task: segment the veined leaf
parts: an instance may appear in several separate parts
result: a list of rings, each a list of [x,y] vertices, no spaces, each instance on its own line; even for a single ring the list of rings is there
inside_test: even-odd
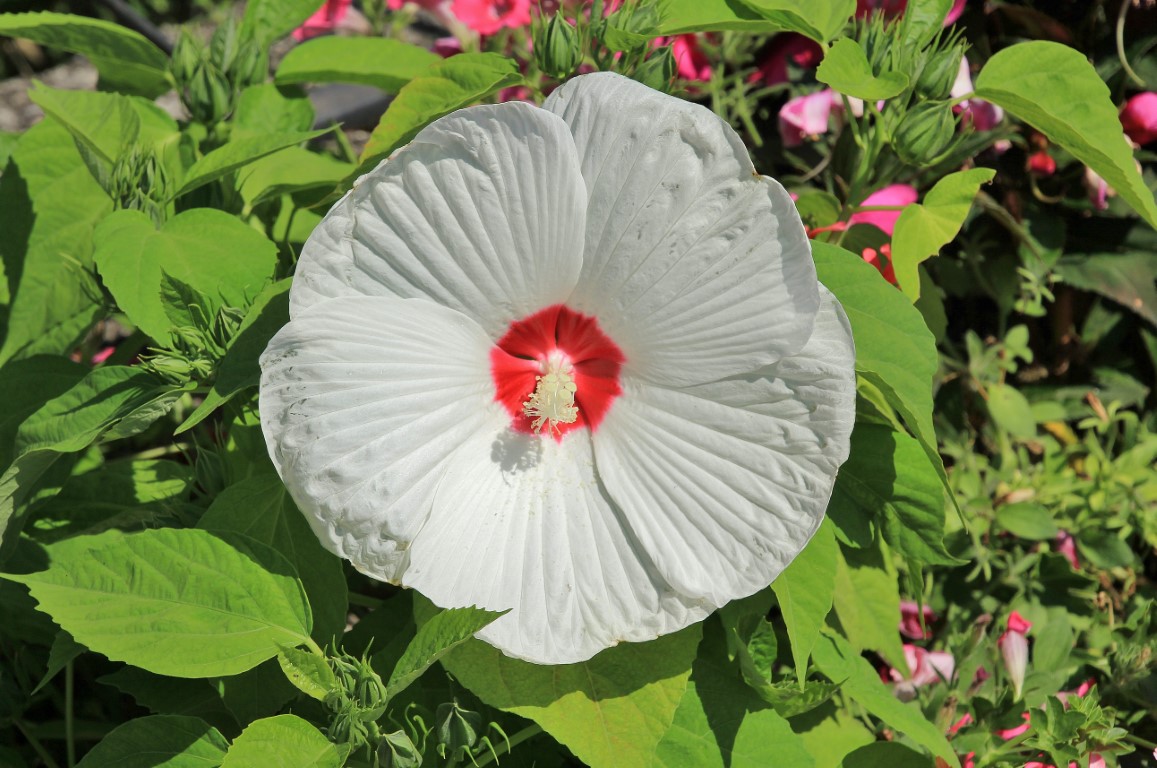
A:
[[[411,80],[422,75],[432,66],[442,61],[442,57],[420,46],[386,38],[325,36],[313,39],[291,49],[278,67],[275,79],[278,85],[315,82],[339,82],[369,85],[394,93]]]
[[[832,606],[836,585],[836,573],[839,554],[831,520],[825,520],[807,545],[770,586],[776,595],[786,624],[798,680],[802,683],[806,678],[808,659]]]
[[[344,761],[344,757],[338,746],[307,721],[290,713],[251,722],[230,747],[221,764],[222,768],[253,768],[257,766],[276,766],[280,768],[340,768]]]
[[[900,72],[889,72],[879,76],[874,75],[863,48],[855,41],[849,38],[840,38],[828,49],[816,73],[816,78],[841,94],[873,102],[898,96],[908,85],[908,78]]]
[[[392,700],[431,666],[453,649],[470,638],[477,632],[501,616],[504,612],[493,612],[474,607],[442,610],[422,623],[414,637],[394,667],[387,684],[387,698]]]
[[[283,133],[244,136],[229,142],[203,156],[189,168],[181,185],[173,197],[179,197],[220,178],[261,158],[288,147],[295,146],[327,133],[329,128],[315,131]]]
[[[162,765],[166,768],[212,768],[221,764],[229,744],[217,730],[198,718],[181,716],[158,715],[138,718],[125,722],[110,732],[77,764],[77,768],[151,768]]]

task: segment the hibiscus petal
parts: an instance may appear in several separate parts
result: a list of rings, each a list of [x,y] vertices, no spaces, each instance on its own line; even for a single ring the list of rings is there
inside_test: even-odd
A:
[[[543,107],[560,115],[572,129],[589,195],[582,276],[568,306],[597,317],[604,330],[624,349],[629,373],[663,385],[684,386],[746,372],[799,351],[810,334],[818,304],[817,283],[805,229],[789,196],[777,182],[757,175],[739,137],[725,122],[703,107],[672,98],[610,72],[575,78],[552,94]]]
[[[824,516],[838,468],[848,455],[855,401],[854,350],[846,317],[831,294],[824,288],[814,334],[799,353],[753,374],[673,391],[635,379],[625,382],[625,393],[609,412],[594,440],[599,475],[663,578],[681,593],[717,606],[754,592],[770,583],[806,544]]]
[[[494,400],[488,361],[489,341],[481,327],[459,312],[425,301],[378,297],[352,297],[322,302],[296,317],[275,336],[261,359],[260,409],[262,425],[274,464],[323,544],[368,575],[396,582],[407,564],[408,545],[426,520],[447,456],[489,420],[507,417]]]
[[[567,300],[581,269],[586,197],[574,145],[566,125],[553,114],[526,104],[511,103],[459,111],[430,124],[412,142],[358,181],[348,198],[330,216],[347,222],[338,248],[328,246],[343,224],[322,228],[317,246],[304,250],[291,298],[295,314],[323,297],[371,294],[430,299],[472,317],[495,339],[511,321],[546,306]]]
[[[569,433],[560,441],[521,434],[502,426],[467,441],[450,460],[427,523],[411,546],[411,564],[402,581],[444,607],[476,605],[493,610],[513,610],[480,632],[478,636],[510,655],[537,663],[556,664],[580,662],[621,641],[644,641],[679,629],[705,617],[713,607],[675,594],[655,573],[622,523],[621,513],[607,497],[595,473],[589,432],[582,430]]]

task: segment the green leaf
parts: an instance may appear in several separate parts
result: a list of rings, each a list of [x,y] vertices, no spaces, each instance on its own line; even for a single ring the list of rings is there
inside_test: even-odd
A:
[[[77,643],[67,631],[61,630],[57,634],[50,650],[45,673],[39,682],[29,695],[33,696],[39,691],[70,663],[87,650],[84,646]]]
[[[832,682],[843,681],[842,689],[846,695],[891,727],[902,732],[915,742],[956,768],[960,766],[959,760],[942,732],[924,716],[918,706],[901,703],[881,681],[875,669],[844,638],[826,631],[817,643],[814,652],[815,663]]]
[[[237,138],[210,152],[199,159],[189,168],[181,185],[173,197],[179,197],[266,156],[291,146],[296,146],[327,133],[330,128],[314,131],[282,133],[268,133]]]
[[[477,632],[505,613],[489,611],[474,607],[443,610],[424,621],[396,664],[387,683],[387,699],[394,698],[418,678],[431,666],[453,649],[472,637]]]
[[[878,76],[874,75],[863,48],[855,41],[849,38],[840,38],[827,50],[815,76],[818,80],[830,86],[839,93],[872,102],[892,98],[900,94],[908,85],[908,78],[901,72],[886,72]]]
[[[1032,412],[1031,406],[1023,394],[1013,386],[1006,384],[993,384],[988,389],[987,408],[997,426],[1015,437],[1030,439],[1036,436],[1036,420]]]
[[[96,232],[95,262],[105,284],[129,319],[148,335],[162,343],[169,342],[172,325],[162,300],[162,273],[167,273],[206,296],[213,306],[247,307],[272,277],[277,264],[276,246],[259,232],[228,213],[214,209],[195,208],[173,217],[158,231],[149,217],[139,211],[123,210],[113,213],[100,223]]]
[[[839,472],[833,504],[851,503],[860,515],[868,515],[876,519],[888,544],[900,554],[928,564],[953,565],[963,562],[951,556],[944,547],[945,523],[945,501],[943,488],[937,475],[918,441],[887,426],[858,423],[852,432],[852,453]]]
[[[624,643],[603,651],[587,662],[558,666],[541,666],[507,657],[482,641],[468,640],[441,659],[444,667],[486,704],[531,719],[573,752],[578,759],[595,768],[630,768],[650,765],[655,746],[667,731],[686,688],[701,629],[699,624],[646,643]]]
[[[856,9],[856,0],[827,0],[823,3],[812,0],[739,0],[746,6],[761,16],[777,24],[781,29],[797,32],[821,43],[825,43],[840,34],[851,19]]]
[[[1106,569],[1132,566],[1136,558],[1131,548],[1120,536],[1118,531],[1093,528],[1087,528],[1082,530],[1077,538],[1077,543],[1081,554],[1096,567]]]
[[[61,357],[51,356],[37,356],[11,362],[0,368],[0,402],[5,403],[0,413],[0,467],[8,467],[15,455],[15,441],[20,424],[49,400],[59,396],[75,385],[89,372],[88,368]]]
[[[777,596],[787,630],[798,679],[802,685],[807,676],[808,659],[833,602],[837,564],[839,556],[832,523],[825,519],[807,545],[770,586]]]
[[[84,378],[62,394],[46,402],[20,425],[14,441],[14,459],[0,478],[0,531],[3,537],[1,552],[6,556],[23,527],[23,508],[40,479],[62,454],[79,452],[103,437],[107,439],[128,436],[146,427],[170,409],[179,393],[145,373],[129,367],[103,366],[89,372]]]
[[[77,764],[77,768],[155,768],[160,765],[169,768],[212,768],[221,764],[229,744],[215,728],[195,717],[159,715],[142,717],[123,723],[110,732]]]
[[[299,26],[322,6],[317,0],[250,0],[246,4],[245,13],[242,20],[241,33],[251,35],[256,45],[265,48],[270,43],[286,35]]]
[[[938,253],[942,247],[953,240],[962,226],[980,186],[993,178],[995,171],[987,168],[976,168],[950,174],[941,178],[925,196],[923,204],[912,204],[905,207],[896,223],[892,241],[892,262],[900,288],[913,302],[920,298],[919,264]]]
[[[21,132],[0,131],[0,167],[6,165],[9,157],[22,136]]]
[[[291,49],[279,65],[275,78],[278,85],[319,82],[339,82],[361,84],[379,88],[387,92],[394,93],[411,80],[422,75],[433,65],[443,61],[441,57],[420,46],[387,38],[326,36],[313,39]]]
[[[838,768],[933,768],[933,762],[928,756],[897,742],[877,742],[859,748],[845,756]]]
[[[815,764],[799,736],[793,732],[787,721],[738,679],[735,669],[727,661],[726,644],[718,622],[709,619],[704,625],[703,639],[684,693],[672,720],[655,749],[653,758],[643,763],[609,761],[602,763],[593,763],[596,767],[643,764],[658,768],[763,768],[780,765],[795,768],[812,768]]]
[[[939,361],[934,339],[917,310],[860,257],[834,246],[815,241],[811,244],[820,281],[834,293],[848,315],[856,348],[856,370],[861,378],[877,389],[903,419],[933,465],[950,499],[955,503],[938,450],[932,419],[932,383]]]
[[[156,714],[177,715],[199,718],[226,732],[234,733],[240,730],[233,716],[223,703],[220,693],[213,680],[177,678],[159,675],[131,666],[123,666],[115,672],[98,678],[98,682],[111,686],[131,697],[141,706]]]
[[[101,293],[92,271],[92,238],[94,225],[112,209],[112,202],[86,167],[70,134],[51,118],[29,129],[23,136],[0,179],[0,249],[10,302],[5,318],[0,314],[0,366],[15,357],[27,357],[39,353],[68,354],[92,325],[101,309]]]
[[[494,53],[465,53],[446,59],[430,67],[424,76],[415,78],[402,87],[368,140],[360,159],[360,172],[367,171],[398,148],[409,142],[421,129],[438,118],[485,98],[502,89],[522,82],[523,78],[514,60]]]
[[[1030,502],[1019,502],[1001,506],[996,510],[995,521],[1000,528],[1020,538],[1035,541],[1046,541],[1054,539],[1059,531],[1049,510],[1042,505]]]
[[[327,695],[337,687],[337,681],[325,658],[314,653],[283,645],[278,654],[277,660],[286,677],[294,686],[307,695],[319,701],[324,701]]]
[[[320,154],[296,147],[289,147],[256,161],[240,172],[238,189],[248,210],[260,203],[286,194],[314,190],[320,195],[330,193],[356,170],[353,164],[340,161],[326,154]]]
[[[271,132],[281,134],[299,133],[310,131],[315,118],[313,106],[302,89],[295,87],[278,87],[272,83],[262,83],[245,88],[239,96],[232,123],[231,137],[235,139],[244,137],[263,136]]]
[[[81,16],[47,12],[36,13],[0,14],[0,35],[26,38],[46,46],[86,56],[99,71],[104,89],[130,93],[153,98],[171,89],[167,76],[168,58],[157,46],[138,33],[118,24]]]
[[[768,19],[738,0],[662,0],[660,7],[661,19],[657,35],[673,35],[706,31],[719,31],[732,30],[756,33],[772,33],[787,30],[777,22]]]
[[[792,718],[791,723],[794,731],[799,734],[808,750],[819,766],[837,766],[844,756],[860,747],[875,742],[875,734],[869,731],[856,716],[846,709],[837,709],[833,704],[826,704],[801,716]]]
[[[348,606],[348,591],[341,560],[323,547],[302,514],[289,496],[279,477],[270,471],[240,481],[227,487],[215,498],[198,523],[199,528],[212,532],[239,533],[274,549],[286,558],[299,576],[313,611],[313,638],[323,645],[344,631]]]
[[[898,629],[900,617],[900,598],[896,574],[879,549],[860,550],[841,550],[842,556],[837,559],[834,609],[849,641],[858,649],[877,651],[892,666],[900,670],[908,670]],[[834,683],[841,679],[829,676]]]
[[[48,547],[51,563],[48,570],[29,574],[5,574],[1,577],[28,585],[41,608],[85,646],[106,656],[156,673],[182,677],[200,677],[236,674],[276,655],[279,644],[296,645],[307,642],[310,625],[308,602],[289,563],[275,551],[254,541],[227,541],[201,530],[167,528],[128,534],[112,531],[97,536],[69,539]]]
[[[340,768],[345,759],[337,746],[329,741],[318,729],[307,721],[294,715],[286,714],[255,721],[250,724],[234,741],[220,765],[224,768],[254,768],[258,766],[276,766],[280,768]]]
[[[995,104],[1028,123],[1101,176],[1136,211],[1152,226],[1157,227],[1157,204],[1137,168],[1131,147],[1126,139],[1108,88],[1082,52],[1061,44],[1047,41],[1032,41],[1012,45],[996,53],[986,64],[976,79],[976,95]]]
[[[1100,294],[1136,313],[1153,325],[1157,326],[1157,287],[1154,282],[1157,271],[1157,253],[1141,251],[1119,254],[1112,253],[1074,254],[1063,256],[1056,266],[1055,272],[1068,284],[1080,289]]]
[[[209,392],[201,403],[177,429],[174,434],[179,434],[195,426],[238,393],[259,384],[260,375],[259,358],[273,335],[289,321],[289,288],[292,280],[287,279],[270,284],[257,296],[228,347],[218,367],[215,379]]]

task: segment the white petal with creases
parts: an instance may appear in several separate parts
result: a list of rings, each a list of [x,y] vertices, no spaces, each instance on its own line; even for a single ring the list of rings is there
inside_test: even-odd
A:
[[[493,610],[512,610],[480,632],[478,636],[512,656],[538,663],[559,664],[581,661],[621,641],[643,641],[677,630],[705,617],[712,607],[677,595],[657,577],[600,485],[594,467],[588,431],[569,432],[562,440],[516,433],[496,424],[493,430],[469,440],[451,459],[428,522],[411,547],[411,563],[402,581],[443,607],[477,606]]]
[[[343,210],[352,220],[348,236],[349,255],[330,259],[322,257],[299,267],[320,293],[336,285],[315,276],[320,268],[347,288],[327,295],[369,294],[428,299],[470,315],[495,339],[512,320],[567,299],[580,273],[586,197],[573,142],[564,123],[553,114],[522,102],[460,110],[429,125],[408,145],[357,182]]]
[[[637,380],[627,381],[624,394],[610,411],[593,439],[598,469],[607,490],[624,512],[632,530],[664,579],[681,593],[716,606],[755,592],[770,583],[806,544],[824,516],[838,467],[847,458],[855,405],[854,350],[846,316],[825,288],[814,335],[801,352],[757,373],[674,391]]]
[[[460,313],[423,300],[378,297],[354,297],[322,302],[297,316],[274,337],[261,359],[260,414],[270,454],[292,495],[325,546],[366,573],[386,581],[397,581],[406,565],[409,545],[425,522],[448,458],[464,440],[494,418],[506,418],[494,397],[489,372],[489,342],[481,327]]]
[[[816,276],[805,231],[794,204],[778,182],[756,175],[741,140],[729,126],[706,108],[661,94],[610,72],[575,79],[555,91],[543,106],[562,116],[572,130],[589,196],[582,275],[569,305],[598,317],[604,331],[624,349],[629,373],[663,385],[686,386],[748,371],[797,352],[809,337],[818,304]]]

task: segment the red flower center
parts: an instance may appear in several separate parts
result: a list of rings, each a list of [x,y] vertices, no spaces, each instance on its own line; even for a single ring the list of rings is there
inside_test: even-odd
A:
[[[563,305],[553,305],[512,323],[490,352],[491,372],[495,387],[495,397],[510,413],[513,429],[523,433],[549,433],[559,439],[568,431],[585,426],[593,430],[598,427],[614,400],[620,395],[619,373],[625,359],[620,349],[600,328],[595,318],[574,311]],[[573,422],[552,422],[535,431],[532,418],[526,412],[526,405],[539,387],[539,379],[562,364],[575,385],[574,402],[578,414]]]

